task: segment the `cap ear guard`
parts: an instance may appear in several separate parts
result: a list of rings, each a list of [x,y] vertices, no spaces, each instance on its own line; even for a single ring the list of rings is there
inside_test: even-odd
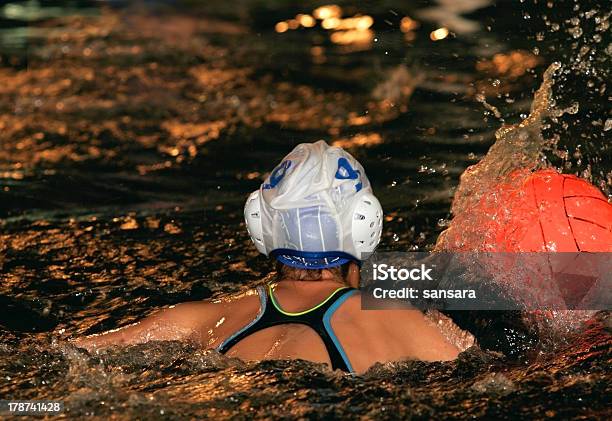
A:
[[[364,192],[356,201],[353,208],[352,217],[352,226],[351,231],[352,239],[357,259],[364,260],[367,258],[369,253],[373,253],[380,241],[382,230],[383,211],[379,201],[371,192]]]
[[[268,254],[263,239],[263,230],[261,210],[261,204],[260,191],[256,190],[249,195],[245,204],[244,213],[247,229],[251,239],[259,252],[266,255]]]

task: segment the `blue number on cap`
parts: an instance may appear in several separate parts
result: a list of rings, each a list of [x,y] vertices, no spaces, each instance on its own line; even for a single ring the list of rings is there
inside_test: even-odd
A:
[[[360,171],[353,169],[349,162],[346,158],[342,157],[338,161],[338,169],[335,175],[335,178],[340,179],[359,179],[360,175]],[[355,186],[357,192],[360,191],[363,185],[360,180]]]
[[[271,189],[275,187],[282,180],[285,175],[287,170],[291,167],[291,162],[292,161],[288,160],[283,162],[274,169],[269,178],[269,183],[263,184],[263,189]]]

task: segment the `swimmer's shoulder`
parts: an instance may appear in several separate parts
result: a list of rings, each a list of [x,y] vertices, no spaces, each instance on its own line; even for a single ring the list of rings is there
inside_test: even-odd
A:
[[[457,357],[459,351],[441,333],[437,326],[418,309],[408,309],[401,303],[397,302],[385,309],[361,310],[361,297],[358,293],[350,296],[337,311],[335,322],[339,328],[342,324],[345,331],[360,332],[360,340],[373,344],[373,348],[378,344],[384,344],[380,350],[385,359],[393,360],[406,358],[430,361],[451,360]],[[343,339],[351,341],[346,335]]]
[[[361,292],[358,292],[351,295],[342,305],[337,311],[338,315],[338,320],[351,321],[358,323],[361,321],[367,321],[367,324],[371,326],[377,324],[384,325],[389,329],[403,329],[404,324],[395,322],[408,322],[420,324],[427,324],[425,315],[419,310],[414,308],[412,309],[406,308],[404,304],[398,301],[388,300],[385,308],[375,309],[362,309]]]
[[[355,290],[342,304],[339,308],[352,315],[370,316],[379,317],[383,320],[385,314],[389,315],[388,311],[402,311],[406,310],[406,306],[399,301],[393,300],[387,300],[380,304],[380,308],[374,309],[362,309],[362,292],[359,290]],[[414,311],[418,312],[418,310],[409,310]]]

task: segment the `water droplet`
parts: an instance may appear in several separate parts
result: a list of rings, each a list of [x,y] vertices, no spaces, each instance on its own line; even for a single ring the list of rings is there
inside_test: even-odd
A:
[[[399,241],[400,237],[395,233],[394,233],[392,238],[394,239],[392,240],[396,242]]]
[[[566,111],[567,113],[572,115],[576,114],[579,110],[579,104],[578,102],[574,102],[570,107],[566,109]]]
[[[584,56],[585,55],[590,51],[590,48],[587,46],[582,46],[579,52],[580,56]]]
[[[583,33],[582,29],[579,27],[575,27],[568,29],[568,33],[571,34],[574,39],[576,39],[580,37]]]
[[[438,227],[447,227],[449,225],[450,221],[448,219],[440,218],[437,222]]]

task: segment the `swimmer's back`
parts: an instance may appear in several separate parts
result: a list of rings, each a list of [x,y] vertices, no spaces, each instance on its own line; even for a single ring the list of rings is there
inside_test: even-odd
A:
[[[450,360],[456,358],[459,350],[444,339],[438,329],[417,310],[362,310],[359,293],[355,292],[339,305],[331,317],[331,327],[356,372],[362,372],[377,362],[382,362],[406,359],[435,360]],[[311,327],[299,324],[286,324],[269,327],[253,333],[238,342],[227,351],[227,355],[247,360],[276,359],[302,359],[322,363],[331,364],[328,352],[321,338]],[[257,293],[251,292],[235,299],[213,304],[216,308],[214,317],[207,316],[206,347],[216,348],[232,335],[246,326],[256,318],[260,310],[260,298]],[[338,288],[328,283],[301,285],[300,282],[279,282],[273,292],[279,307],[288,312],[301,312],[318,305]]]

